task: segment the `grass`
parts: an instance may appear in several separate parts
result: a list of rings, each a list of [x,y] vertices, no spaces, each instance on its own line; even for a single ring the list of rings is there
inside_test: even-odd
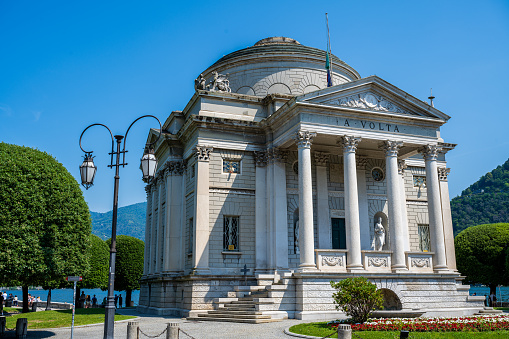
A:
[[[6,327],[10,329],[15,328],[17,319],[20,318],[28,318],[28,329],[56,328],[61,327],[70,327],[72,320],[72,310],[52,310],[50,311],[44,311],[24,313],[18,313],[6,318]],[[104,323],[105,313],[104,308],[90,308],[86,309],[76,309],[75,318],[75,326],[100,323]],[[115,314],[115,321],[130,319],[135,318],[134,316],[119,315]],[[4,308],[4,311],[11,313],[19,311],[19,309]]]
[[[494,331],[492,332],[411,332],[408,338],[415,339],[431,339],[438,338],[443,339],[447,338],[458,339],[476,338],[487,339],[496,338],[500,339],[509,337],[509,331]],[[326,326],[327,322],[319,322],[317,323],[312,323],[300,324],[290,327],[290,332],[312,336],[320,337],[320,338],[337,331],[331,329]],[[399,339],[400,331],[354,331],[356,335],[351,338],[374,339]],[[332,338],[337,338],[337,333],[329,337]]]
[[[509,311],[509,307],[494,307],[494,309],[498,310]]]

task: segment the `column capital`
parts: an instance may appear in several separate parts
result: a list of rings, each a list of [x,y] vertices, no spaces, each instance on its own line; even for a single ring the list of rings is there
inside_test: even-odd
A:
[[[426,145],[420,148],[419,151],[423,156],[425,160],[437,160],[438,156],[438,154],[442,152],[442,147],[441,147],[437,145],[433,145],[429,144],[431,145]]]
[[[151,184],[151,193],[153,193],[157,191],[158,178],[157,180],[156,178],[154,179],[153,180]]]
[[[204,161],[208,162],[210,159],[210,154],[213,150],[213,147],[207,146],[203,146],[200,145],[196,146],[196,151],[195,155],[196,155],[198,161]]]
[[[304,147],[305,148],[310,148],[312,143],[312,139],[316,136],[316,133],[303,130],[298,130],[300,131],[297,131],[294,137],[295,140],[297,144],[298,148]]]
[[[175,161],[169,161],[165,164],[166,168],[166,176],[173,175],[183,175],[184,172],[186,167],[186,162],[183,160],[177,160]]]
[[[398,174],[402,175],[403,174],[404,174],[405,169],[408,167],[405,160],[398,160]]]
[[[387,140],[380,144],[379,148],[383,150],[386,156],[392,156],[397,157],[399,149],[403,146],[403,142],[398,141]]]
[[[152,188],[152,184],[148,184],[145,186],[145,190],[148,197],[149,196],[151,192]]]
[[[253,153],[256,167],[264,167],[267,165],[268,157],[267,151],[254,151]]]
[[[267,151],[267,157],[268,161],[272,163],[277,162],[286,162],[288,157],[288,152],[275,147],[273,148],[269,148]]]
[[[330,156],[328,153],[322,152],[313,152],[314,159],[315,163],[316,166],[320,166],[325,167],[330,160]]]
[[[337,142],[343,147],[343,151],[346,153],[355,153],[359,143],[362,139],[361,137],[348,136],[344,136]]]
[[[450,168],[447,168],[441,167],[437,169],[438,171],[438,175],[439,181],[448,181],[448,176],[450,172]]]
[[[364,169],[365,171],[368,162],[368,158],[367,158],[363,156],[356,155],[356,164],[358,169]]]

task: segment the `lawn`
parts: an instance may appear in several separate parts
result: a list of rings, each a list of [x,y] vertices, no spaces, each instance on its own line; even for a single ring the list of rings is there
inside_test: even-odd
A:
[[[56,328],[61,327],[70,327],[72,320],[72,310],[52,310],[50,311],[44,311],[12,314],[12,316],[6,317],[6,327],[10,329],[15,328],[17,319],[20,318],[28,318],[28,329]],[[86,309],[76,309],[75,320],[75,326],[100,323],[104,323],[105,313],[104,308],[90,308]],[[115,321],[130,319],[135,318],[132,316],[121,315],[115,314]],[[19,309],[11,308],[4,308],[4,311],[11,313],[19,311]]]
[[[492,331],[490,332],[410,332],[409,338],[414,339],[452,338],[457,339],[479,338],[484,339],[499,338],[509,338],[509,331]],[[310,323],[295,325],[289,328],[290,332],[312,336],[321,337],[326,336],[336,331],[327,327],[327,322],[319,322],[317,323]],[[400,331],[354,331],[355,335],[351,338],[374,339],[395,339],[399,338]],[[329,337],[332,338],[337,338],[337,333]]]

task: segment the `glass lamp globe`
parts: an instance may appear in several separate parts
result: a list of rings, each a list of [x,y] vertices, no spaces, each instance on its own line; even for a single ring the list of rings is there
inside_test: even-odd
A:
[[[146,183],[147,182],[155,176],[155,174],[157,166],[157,158],[155,157],[153,149],[146,149],[141,159],[141,163],[140,167],[142,171],[143,175],[143,179]]]
[[[88,154],[85,154],[83,163],[80,166],[80,172],[82,185],[87,189],[94,185],[93,184],[94,179],[97,168],[94,163],[92,155],[90,153],[86,153]]]

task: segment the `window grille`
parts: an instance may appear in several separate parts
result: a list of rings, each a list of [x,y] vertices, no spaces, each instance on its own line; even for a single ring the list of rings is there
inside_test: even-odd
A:
[[[239,216],[224,216],[223,221],[223,249],[226,251],[238,251],[238,240],[239,220]]]
[[[418,225],[419,245],[419,250],[422,252],[429,252],[430,250],[430,232],[429,225],[421,224],[419,225]]]
[[[419,188],[425,188],[426,186],[426,177],[424,176],[413,176],[413,183],[414,187]]]
[[[223,159],[223,173],[231,173],[240,174],[240,161],[228,160]]]

